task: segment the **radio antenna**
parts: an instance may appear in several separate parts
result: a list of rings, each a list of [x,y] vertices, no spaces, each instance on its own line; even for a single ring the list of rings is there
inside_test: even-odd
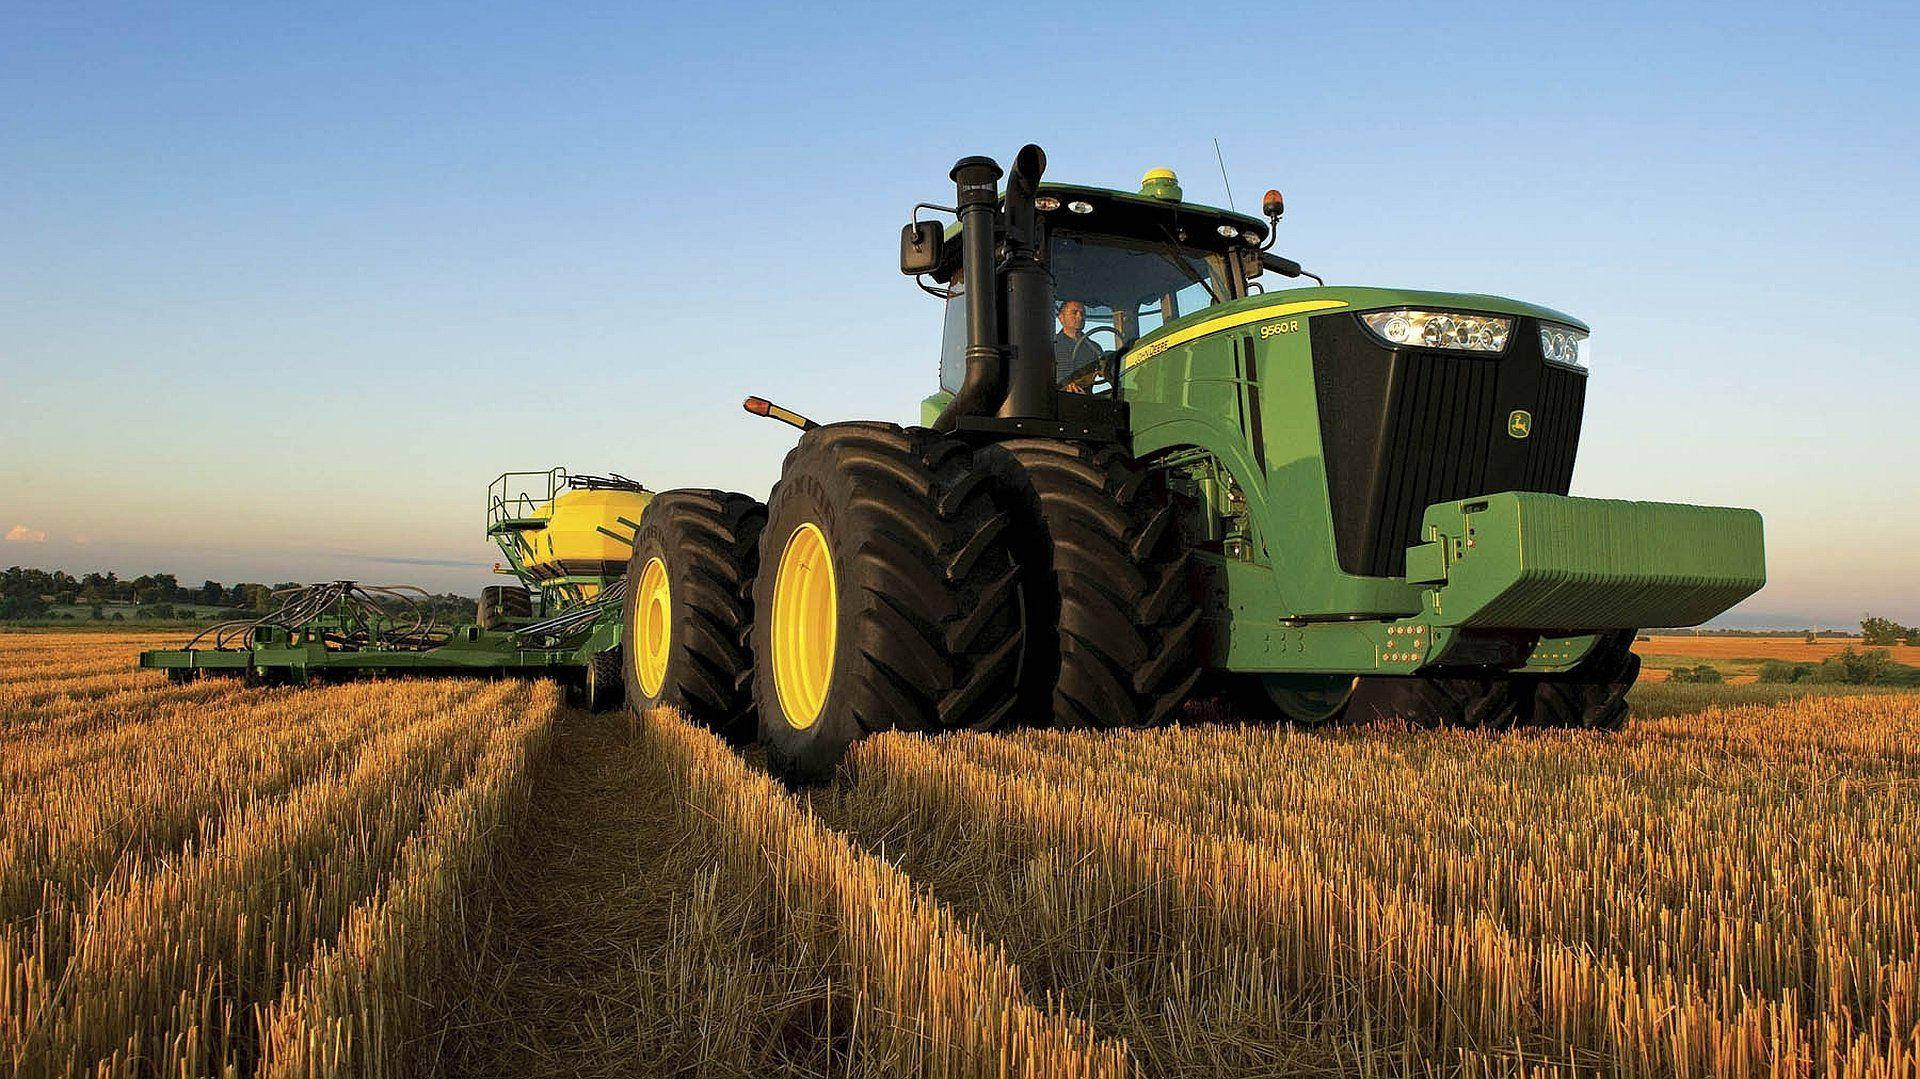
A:
[[[1231,187],[1221,150],[1219,138],[1215,137],[1213,142],[1229,204],[1229,208],[1237,211],[1232,194]]]

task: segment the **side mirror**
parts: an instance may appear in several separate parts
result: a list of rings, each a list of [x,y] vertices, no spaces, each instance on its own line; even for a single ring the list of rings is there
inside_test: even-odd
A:
[[[901,233],[900,266],[902,274],[914,276],[936,272],[940,264],[944,229],[939,221],[920,221],[904,226]]]
[[[1298,278],[1304,273],[1303,269],[1298,262],[1270,253],[1263,253],[1260,257],[1260,264],[1265,269],[1290,278]]]

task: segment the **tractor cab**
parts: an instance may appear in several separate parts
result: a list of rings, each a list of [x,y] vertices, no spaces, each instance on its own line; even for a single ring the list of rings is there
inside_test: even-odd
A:
[[[1258,243],[1267,230],[1260,221],[1227,212],[1165,199],[1086,187],[1045,184],[1035,202],[1045,226],[1045,263],[1052,281],[1056,383],[1069,392],[1102,392],[1111,389],[1114,361],[1142,336],[1176,319],[1247,294],[1246,267],[1256,259]],[[966,334],[963,271],[955,264],[946,280],[949,297],[941,353],[942,390],[957,391],[963,377]]]
[[[995,230],[997,276],[1014,260],[1008,259],[1024,244],[1040,272],[1034,278],[1045,305],[994,313],[1004,352],[1030,349],[1043,355],[1042,363],[1018,362],[1012,369],[1043,367],[1050,373],[1049,389],[1059,396],[1050,411],[1067,423],[1098,422],[1110,409],[1085,398],[1114,395],[1125,354],[1140,339],[1167,324],[1259,290],[1264,247],[1272,233],[1271,221],[1186,201],[1171,170],[1148,171],[1138,193],[1059,183],[1036,184],[1030,199],[1032,225],[1026,236],[1019,236],[1017,205],[1008,219],[1015,227]],[[940,287],[922,286],[947,300],[940,359],[940,391],[923,404],[930,423],[966,386],[968,346],[981,334],[970,328],[964,221],[939,232],[936,249],[929,223],[915,222],[903,235],[902,270],[934,281]]]

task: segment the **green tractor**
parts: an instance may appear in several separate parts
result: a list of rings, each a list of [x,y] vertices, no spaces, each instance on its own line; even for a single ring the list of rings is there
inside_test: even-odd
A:
[[[1340,286],[1276,287],[1312,274],[1270,250],[1283,202],[1269,191],[1259,218],[1185,201],[1172,172],[1150,171],[1138,193],[1042,182],[1045,154],[1028,145],[1005,175],[993,160],[971,156],[954,166],[955,198],[951,225],[915,220],[902,231],[901,269],[947,304],[939,383],[917,427],[870,421],[819,424],[755,397],[746,407],[803,429],[766,504],[720,491],[665,491],[642,515],[627,575],[625,680],[631,708],[670,706],[736,739],[762,741],[772,769],[795,782],[826,778],[853,741],[877,730],[991,729],[1011,723],[1133,729],[1169,722],[1198,688],[1220,689],[1272,721],[1308,724],[1392,717],[1427,726],[1618,728],[1640,663],[1630,649],[1636,627],[1697,625],[1754,593],[1765,581],[1761,518],[1751,510],[1568,497],[1588,379],[1585,324],[1556,310],[1496,296]]]

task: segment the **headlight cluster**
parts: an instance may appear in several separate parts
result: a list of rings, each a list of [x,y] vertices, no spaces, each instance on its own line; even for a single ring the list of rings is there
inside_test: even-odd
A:
[[[1543,323],[1540,327],[1541,348],[1545,359],[1561,364],[1586,368],[1588,364],[1587,333],[1568,327]]]
[[[1512,325],[1510,317],[1408,309],[1364,313],[1360,317],[1374,333],[1389,343],[1427,347],[1487,352],[1504,351]]]

